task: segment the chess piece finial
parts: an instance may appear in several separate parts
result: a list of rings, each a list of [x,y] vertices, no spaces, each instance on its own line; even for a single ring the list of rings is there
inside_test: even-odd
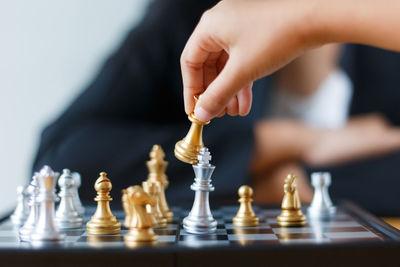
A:
[[[154,145],[150,153],[150,160],[146,162],[147,167],[149,172],[147,181],[151,183],[155,182],[159,182],[161,187],[159,197],[159,205],[164,218],[166,218],[168,222],[172,222],[173,218],[173,213],[168,204],[165,195],[165,191],[169,184],[166,173],[166,169],[169,163],[164,160],[165,154],[163,150],[160,145]]]
[[[234,225],[237,226],[247,227],[248,226],[257,226],[259,222],[259,219],[255,214],[252,208],[251,204],[252,200],[253,190],[252,188],[246,185],[244,185],[240,187],[238,191],[240,207],[236,215],[232,220]]]
[[[142,183],[142,187],[145,192],[151,197],[152,197],[155,203],[154,207],[151,205],[147,205],[147,209],[149,213],[150,213],[154,216],[155,222],[154,227],[157,228],[161,228],[166,227],[167,223],[167,219],[163,216],[163,214],[160,208],[160,199],[161,187],[161,183],[157,181],[153,182],[148,182],[146,181]]]
[[[200,121],[194,117],[194,113],[188,114],[188,119],[192,122],[191,126],[186,136],[181,140],[176,143],[174,153],[177,158],[182,161],[189,164],[194,165],[198,163],[197,157],[200,151],[204,146],[202,135],[204,125],[210,124],[210,121],[204,122]],[[198,97],[195,97],[195,101],[197,102]]]
[[[54,213],[56,200],[58,200],[57,196],[55,193],[55,186],[59,173],[55,172],[48,166],[44,166],[37,177],[39,192],[36,200],[39,202],[39,212],[37,220],[35,227],[32,232],[30,237],[30,241],[34,243],[36,242],[49,241],[59,241],[65,238],[65,235],[59,232],[55,225],[55,217]]]
[[[149,205],[155,205],[155,200],[150,197],[140,186],[131,186],[124,190],[123,191],[123,206],[126,213],[125,226],[129,228],[129,232],[124,236],[124,239],[127,244],[144,243],[151,243],[157,241],[157,236],[154,232],[152,227],[154,226],[154,218],[152,214],[148,213],[146,206]]]
[[[289,174],[285,180],[284,187],[284,195],[281,207],[282,207],[282,213],[277,217],[277,221],[279,225],[283,227],[302,226],[306,224],[306,218],[303,214],[301,210],[301,204],[297,189],[296,178],[293,174]]]
[[[89,234],[101,235],[108,234],[117,234],[120,232],[121,224],[112,213],[109,204],[112,199],[109,195],[112,188],[112,185],[105,172],[101,172],[100,177],[96,180],[94,188],[97,192],[97,197],[93,200],[97,201],[97,208],[95,213],[87,224],[87,230]]]
[[[58,183],[60,190],[59,196],[61,200],[58,208],[56,212],[56,222],[59,229],[69,229],[78,228],[82,227],[83,223],[83,219],[80,215],[78,211],[74,201],[75,187],[75,181],[69,169],[64,169],[62,174],[58,180]]]
[[[311,173],[311,181],[314,188],[314,196],[311,204],[308,209],[308,213],[309,217],[317,219],[328,219],[334,215],[336,211],[336,207],[334,207],[331,200],[328,192],[328,188],[331,183],[331,177],[330,173],[326,172]]]

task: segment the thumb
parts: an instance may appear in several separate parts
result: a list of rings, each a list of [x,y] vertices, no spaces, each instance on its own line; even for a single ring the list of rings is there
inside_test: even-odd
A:
[[[222,112],[227,106],[230,100],[244,87],[252,81],[250,78],[246,77],[245,73],[241,67],[242,64],[238,64],[239,61],[234,59],[232,55],[220,73],[204,92],[198,100],[194,110],[194,116],[201,121],[208,121]]]

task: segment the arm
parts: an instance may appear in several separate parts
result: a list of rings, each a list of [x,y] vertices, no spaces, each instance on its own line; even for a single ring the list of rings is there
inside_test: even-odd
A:
[[[251,105],[251,84],[255,80],[272,73],[288,63],[306,50],[328,43],[343,42],[350,42],[370,45],[400,51],[400,36],[396,31],[400,23],[400,2],[393,0],[376,1],[372,0],[363,1],[359,0],[319,1],[314,0],[248,1],[238,0],[236,1],[223,1],[205,13],[187,43],[181,57],[181,65],[184,88],[185,111],[189,113],[193,111],[199,120],[206,121],[218,115],[222,115],[226,112],[230,115],[245,115],[249,112]],[[193,95],[203,93],[194,109]]]

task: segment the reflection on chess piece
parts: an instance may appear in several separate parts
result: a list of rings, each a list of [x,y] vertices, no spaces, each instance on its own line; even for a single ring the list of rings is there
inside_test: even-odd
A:
[[[192,112],[188,117],[192,123],[188,133],[186,137],[176,143],[174,152],[176,157],[183,162],[188,163],[195,166],[198,162],[197,156],[198,156],[200,151],[204,146],[202,136],[203,126],[209,124],[210,121],[204,122],[200,121],[195,118]]]
[[[148,182],[146,181],[142,183],[143,190],[155,201],[155,205],[154,206],[150,205],[147,205],[147,211],[153,215],[155,220],[155,224],[154,225],[155,228],[162,228],[167,226],[167,220],[163,215],[160,208],[160,194],[161,186],[160,182],[154,181],[156,182]]]
[[[284,196],[281,207],[282,207],[282,213],[277,217],[277,221],[279,226],[286,227],[303,226],[306,222],[306,218],[303,214],[301,210],[301,205],[297,189],[296,178],[293,174],[289,174],[285,180],[284,187]]]
[[[152,228],[154,225],[154,218],[152,214],[148,213],[146,205],[150,205],[155,206],[155,201],[139,186],[131,186],[124,190],[123,191],[123,196],[122,198],[124,210],[126,214],[125,226],[129,228],[129,232],[123,237],[128,246],[133,243],[151,243],[157,241],[157,236],[154,232]]]
[[[163,217],[167,219],[167,222],[172,222],[173,218],[173,213],[168,205],[166,200],[165,191],[169,183],[166,174],[166,170],[168,163],[164,160],[165,154],[160,145],[154,145],[150,153],[150,160],[146,162],[147,167],[149,172],[147,181],[151,183],[155,182],[159,182],[161,187],[159,197],[159,203],[160,209],[163,215]]]
[[[253,210],[251,205],[253,192],[252,188],[246,185],[242,185],[238,190],[240,207],[236,215],[232,220],[234,225],[236,226],[240,226],[244,227],[249,226],[257,226],[259,222],[259,219],[255,214]]]
[[[112,188],[112,185],[105,172],[101,172],[99,177],[96,181],[94,187],[97,192],[97,196],[94,200],[98,202],[97,208],[95,213],[87,224],[87,230],[89,234],[103,235],[108,234],[118,234],[120,231],[121,225],[116,218],[112,213],[109,204],[109,202],[113,199],[108,195]]]

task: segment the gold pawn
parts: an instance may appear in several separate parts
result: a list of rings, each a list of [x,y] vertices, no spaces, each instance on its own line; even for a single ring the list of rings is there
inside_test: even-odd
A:
[[[109,203],[113,199],[108,195],[112,188],[112,185],[105,172],[101,172],[100,177],[96,180],[94,188],[97,192],[97,197],[93,200],[97,201],[97,208],[95,213],[87,224],[87,230],[89,234],[101,235],[116,234],[120,233],[121,224],[112,213],[110,208]]]
[[[173,222],[173,213],[168,204],[165,195],[165,191],[169,184],[166,173],[166,169],[168,164],[169,163],[164,160],[165,154],[160,145],[154,145],[150,153],[150,160],[145,163],[147,167],[149,172],[147,181],[151,183],[155,182],[159,182],[161,186],[159,196],[159,203],[160,209],[163,215],[163,217],[167,219],[167,222]]]
[[[149,204],[147,205],[147,209],[149,213],[150,213],[154,216],[155,222],[154,227],[157,228],[163,228],[167,226],[167,220],[163,215],[160,208],[160,190],[161,186],[160,182],[151,182],[144,181],[142,184],[143,190],[152,197],[155,201],[155,205],[153,206]]]
[[[284,196],[281,207],[282,207],[282,212],[277,218],[278,225],[282,227],[291,227],[304,226],[306,223],[306,218],[303,214],[301,210],[301,204],[297,189],[296,176],[290,173],[285,180],[284,187]]]
[[[203,126],[209,124],[210,121],[206,122],[199,121],[195,118],[192,112],[188,117],[192,123],[190,128],[186,136],[181,140],[176,143],[174,153],[177,158],[182,161],[194,165],[198,163],[197,155],[198,156],[200,151],[204,146],[203,140],[202,138]]]
[[[252,188],[246,185],[244,185],[240,187],[238,191],[240,207],[236,215],[232,220],[234,225],[237,226],[244,227],[253,226],[257,226],[259,223],[259,219],[255,214],[252,208],[251,204],[252,200],[253,190]]]

